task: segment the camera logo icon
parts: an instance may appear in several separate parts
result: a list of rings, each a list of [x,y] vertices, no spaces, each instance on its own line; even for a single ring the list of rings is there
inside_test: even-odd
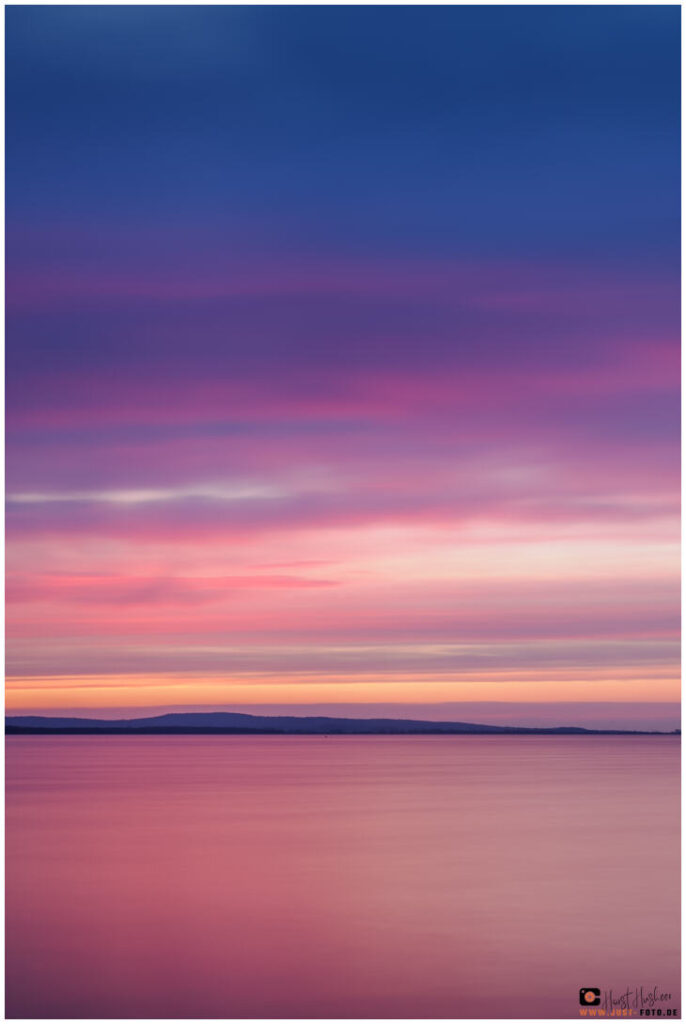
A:
[[[592,988],[581,988],[579,992],[579,1001],[581,1006],[595,1006],[599,1005],[601,992],[600,989],[591,987]]]

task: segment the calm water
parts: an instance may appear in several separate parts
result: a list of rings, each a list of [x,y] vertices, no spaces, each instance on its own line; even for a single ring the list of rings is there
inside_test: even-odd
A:
[[[578,988],[660,987],[678,1002],[679,740],[670,738],[467,738],[109,737],[10,737],[7,742],[7,1011],[9,1017],[461,1017],[578,1016]]]

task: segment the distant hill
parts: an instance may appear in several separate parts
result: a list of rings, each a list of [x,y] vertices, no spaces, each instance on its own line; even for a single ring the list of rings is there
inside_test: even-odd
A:
[[[13,734],[240,734],[331,735],[335,734],[354,735],[443,735],[483,734],[510,735],[675,735],[679,732],[667,733],[632,730],[591,729],[569,726],[544,728],[398,719],[357,719],[330,717],[261,716],[230,712],[196,712],[192,713],[174,713],[145,718],[112,720],[34,716],[14,716],[6,718],[6,734]]]

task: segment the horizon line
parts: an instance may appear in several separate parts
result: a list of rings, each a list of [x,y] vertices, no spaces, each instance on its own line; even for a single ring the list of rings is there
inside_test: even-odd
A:
[[[175,712],[117,720],[77,716],[51,715],[5,715],[5,734],[164,734],[248,734],[313,735],[306,725],[317,726],[314,735],[325,735],[339,732],[348,735],[392,734],[399,735],[524,735],[528,734],[587,735],[681,735],[680,727],[671,730],[641,729],[596,728],[573,725],[539,726],[510,725],[449,721],[376,717],[370,718],[347,718],[343,716],[311,715],[259,715],[230,711],[188,712]],[[212,718],[216,723],[193,724],[193,720]],[[259,723],[256,727],[239,724],[246,719]],[[275,727],[260,728],[260,723],[275,722]],[[219,724],[218,719],[224,720],[224,724]],[[336,729],[337,724],[346,728]]]

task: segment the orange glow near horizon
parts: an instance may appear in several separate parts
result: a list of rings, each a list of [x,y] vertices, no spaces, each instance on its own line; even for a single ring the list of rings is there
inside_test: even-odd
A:
[[[185,676],[179,677],[130,675],[81,677],[43,677],[7,679],[6,708],[12,713],[75,708],[108,709],[117,706],[152,709],[165,706],[200,706],[270,704],[308,704],[313,703],[366,704],[377,703],[420,704],[428,702],[592,702],[671,702],[679,700],[679,679],[672,671],[654,668],[649,678],[614,671],[599,679],[596,671],[584,678],[574,673],[563,676],[513,679],[510,674],[479,678],[451,679],[426,678],[394,679],[364,678],[353,681],[342,677],[311,680],[287,676],[238,678]]]

